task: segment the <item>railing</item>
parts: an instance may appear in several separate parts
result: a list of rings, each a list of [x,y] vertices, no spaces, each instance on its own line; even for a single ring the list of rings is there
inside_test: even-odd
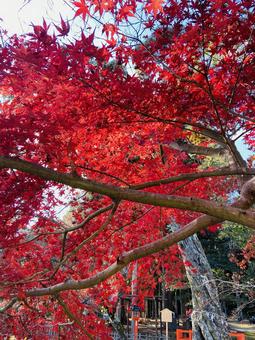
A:
[[[192,330],[187,330],[177,329],[176,332],[176,340],[192,340]],[[232,333],[232,332],[228,334],[232,337],[230,338],[235,338],[235,340],[245,340],[245,334],[241,333]]]
[[[168,339],[185,340],[192,340],[192,330],[188,330],[178,329],[176,331],[176,336],[172,333]],[[137,336],[137,340],[166,340],[166,335],[157,335],[146,333],[139,333]],[[39,330],[35,331],[34,335],[38,336],[49,337],[47,338],[53,340],[58,338],[58,334],[52,329],[47,329],[47,331]],[[125,339],[124,337],[115,332],[113,333],[112,334],[112,339],[115,340],[134,340],[134,336],[132,334],[126,335]],[[245,340],[246,338],[244,333],[231,332],[230,334],[229,332],[230,337],[234,340]],[[0,333],[3,338],[3,339],[7,339],[10,335]]]
[[[139,333],[137,336],[137,340],[166,340],[166,336],[164,335],[156,335],[143,333]],[[113,334],[113,340],[124,340],[122,336],[121,338],[117,333]],[[132,340],[135,338],[131,334],[126,336],[126,340]],[[168,339],[175,339],[175,337],[171,337]]]

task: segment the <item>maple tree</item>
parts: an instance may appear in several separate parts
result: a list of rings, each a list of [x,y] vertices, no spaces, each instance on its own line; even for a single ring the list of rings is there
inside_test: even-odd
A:
[[[55,27],[56,33],[51,33],[49,22],[33,26],[33,31],[26,35],[3,38],[0,56],[1,102],[0,129],[1,207],[1,268],[0,275],[2,306],[1,311],[1,328],[18,336],[27,336],[45,325],[65,322],[68,318],[73,321],[65,335],[93,338],[96,334],[107,340],[108,332],[103,320],[97,317],[98,309],[102,305],[111,312],[115,307],[119,292],[127,295],[130,291],[129,283],[134,261],[139,261],[138,283],[140,298],[153,292],[164,268],[169,284],[182,277],[182,265],[176,243],[203,229],[217,225],[226,220],[255,229],[253,204],[255,199],[253,157],[246,163],[236,146],[238,139],[243,138],[251,151],[255,149],[254,118],[254,1],[110,1],[84,0],[69,3],[75,8],[74,21],[81,16],[87,26],[96,23],[93,33],[88,29],[69,39],[70,24],[63,19]],[[74,207],[75,224],[66,224],[58,214],[58,208],[67,205]],[[225,164],[202,167],[208,156],[216,159],[219,155]],[[167,226],[173,221],[183,227],[169,234]],[[128,266],[127,273],[121,270]]]

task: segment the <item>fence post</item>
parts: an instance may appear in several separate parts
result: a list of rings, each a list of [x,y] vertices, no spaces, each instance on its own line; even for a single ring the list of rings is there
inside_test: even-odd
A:
[[[235,337],[236,339],[237,340],[245,340],[245,336],[244,333],[230,333],[228,334],[232,337]]]
[[[176,332],[176,340],[192,340],[192,330],[187,330],[177,329]],[[183,335],[185,334],[188,334],[188,339],[186,336],[184,339]]]

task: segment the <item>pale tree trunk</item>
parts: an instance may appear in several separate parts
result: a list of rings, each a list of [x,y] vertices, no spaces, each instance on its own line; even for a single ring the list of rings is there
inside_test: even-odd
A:
[[[131,291],[132,297],[131,302],[132,306],[137,305],[138,286],[137,284],[138,266],[137,260],[134,264],[134,267],[132,273]],[[136,334],[134,316],[135,318],[135,313],[132,309],[131,316],[131,327],[132,331],[133,339],[137,340]]]
[[[193,335],[192,340],[230,340],[228,326],[225,314],[223,313],[219,299],[217,287],[213,276],[212,271],[197,235],[194,235],[178,243],[185,265],[186,272],[192,294],[193,313],[191,314]],[[171,230],[178,229],[176,226],[171,226]]]

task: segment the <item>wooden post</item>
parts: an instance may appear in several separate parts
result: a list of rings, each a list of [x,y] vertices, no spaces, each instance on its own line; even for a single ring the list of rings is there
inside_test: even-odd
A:
[[[139,317],[135,317],[133,318],[134,324],[134,326],[133,339],[136,340],[138,339],[138,323]]]
[[[168,322],[166,322],[166,339],[168,340]]]
[[[126,310],[127,314],[126,313],[127,316],[127,333],[129,336],[129,312],[130,304],[128,303],[126,307],[127,311]]]
[[[154,297],[154,301],[155,313],[155,324],[156,332],[156,336],[158,336],[158,307],[157,298]]]
[[[168,323],[173,321],[173,315],[174,313],[168,309],[166,308],[164,309],[160,312],[162,321],[166,323],[166,339],[168,339]]]

